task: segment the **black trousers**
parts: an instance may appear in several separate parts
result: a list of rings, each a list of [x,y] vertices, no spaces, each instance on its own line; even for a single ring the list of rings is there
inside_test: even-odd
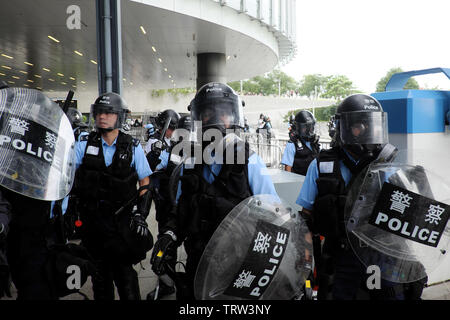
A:
[[[45,227],[32,230],[12,225],[7,240],[8,241],[7,256],[10,267],[12,280],[17,290],[17,300],[57,300],[58,298],[54,291],[47,277],[45,267],[49,252],[47,248],[46,232]]]
[[[401,285],[397,284],[381,279],[381,288],[369,290],[366,283],[368,277],[367,268],[363,265],[359,259],[350,248],[340,250],[336,250],[328,262],[323,261],[321,266],[322,276],[319,275],[319,291],[318,296],[319,300],[327,299],[340,300],[404,300],[405,296]],[[332,283],[327,283],[328,280],[327,275],[332,275]]]
[[[112,263],[104,260],[97,260],[97,265],[100,275],[92,278],[94,297],[95,300],[114,300],[115,296],[114,283],[117,287],[120,300],[141,300],[141,299],[137,274],[132,265],[125,265],[116,263]]]
[[[98,271],[98,276],[92,277],[94,300],[114,300],[115,296],[114,284],[116,286],[121,300],[139,300],[141,299],[137,273],[134,269],[132,263],[127,259],[126,254],[129,250],[119,230],[119,225],[125,223],[110,213],[115,211],[110,208],[100,207],[97,212],[89,212],[85,217],[81,237],[82,243],[94,260]]]

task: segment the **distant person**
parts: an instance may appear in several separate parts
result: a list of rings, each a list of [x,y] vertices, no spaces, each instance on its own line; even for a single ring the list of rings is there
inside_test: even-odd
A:
[[[266,139],[270,141],[270,138],[271,140],[273,134],[272,129],[272,125],[269,117],[268,116],[264,116],[263,120],[264,122],[263,128],[262,129],[266,136]]]
[[[155,135],[151,138],[148,141],[144,148],[148,162],[152,171],[157,170],[157,167],[161,161],[160,157],[163,150],[168,149],[171,145],[171,138],[174,131],[177,127],[180,117],[178,113],[171,109],[167,109],[161,112],[160,112],[155,120],[157,128]],[[169,124],[163,138],[161,137],[163,129],[167,120]],[[162,144],[161,146],[160,143],[154,143],[161,140]]]
[[[265,117],[264,114],[261,113],[259,119],[258,118],[257,128],[256,132],[259,133],[262,128],[263,130],[263,128],[265,124],[264,117]]]
[[[243,131],[245,132],[249,132],[250,130],[247,117],[244,117],[244,127]]]
[[[318,142],[319,138],[315,131],[316,120],[311,112],[304,110],[300,110],[297,114],[292,125],[293,130],[291,130],[290,136],[290,140],[287,144],[283,154],[281,163],[285,166],[285,170],[291,172],[303,175],[306,175],[308,167],[312,160],[316,158],[320,150],[320,145]]]

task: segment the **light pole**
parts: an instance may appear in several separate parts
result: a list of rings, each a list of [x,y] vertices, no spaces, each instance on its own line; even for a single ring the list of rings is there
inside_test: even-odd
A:
[[[314,96],[312,105],[313,115],[315,118],[315,105],[318,98],[317,87],[318,86],[314,86]]]

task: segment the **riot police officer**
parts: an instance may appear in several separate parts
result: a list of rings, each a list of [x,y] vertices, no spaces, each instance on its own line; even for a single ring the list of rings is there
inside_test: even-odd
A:
[[[82,121],[83,117],[81,112],[77,109],[72,107],[69,107],[66,114],[72,126],[72,127],[75,137],[76,142],[81,132],[87,132],[88,130],[88,125]]]
[[[137,274],[132,266],[145,258],[147,251],[151,249],[153,242],[152,236],[145,221],[149,213],[152,193],[148,192],[151,172],[139,141],[119,130],[125,122],[130,111],[122,97],[118,94],[109,92],[99,96],[91,106],[91,115],[95,121],[96,130],[81,135],[75,147],[77,168],[73,192],[78,199],[81,220],[80,235],[82,242],[96,261],[100,276],[93,279],[94,299],[99,300],[114,300],[114,282],[117,288],[121,300],[140,300],[140,295]],[[141,187],[137,190],[137,183]],[[135,203],[136,209],[132,210]]]
[[[157,128],[157,132],[153,138],[150,138],[145,146],[144,150],[146,154],[150,167],[153,171],[156,170],[158,165],[161,161],[160,157],[162,151],[170,147],[171,143],[170,139],[174,131],[177,127],[180,117],[178,113],[171,109],[167,109],[159,113],[155,121]],[[164,137],[161,137],[164,128],[166,124],[168,121],[168,125],[164,134]]]
[[[5,86],[0,89],[0,133],[3,142],[0,148],[2,156],[0,187],[0,298],[5,295],[10,296],[10,278],[14,282],[19,300],[57,300],[58,296],[47,270],[52,245],[57,241],[57,231],[54,219],[50,219],[50,209],[52,201],[64,198],[69,192],[72,185],[74,173],[73,164],[74,158],[73,147],[75,141],[69,121],[60,108],[40,91],[23,88],[9,88]],[[28,152],[24,149],[27,145]]]
[[[159,136],[161,136],[163,128],[168,124],[164,141],[166,145],[163,150],[148,145],[160,140],[155,138],[146,145],[146,150],[150,150],[147,154],[147,158],[151,167],[155,167],[157,170],[152,177],[152,185],[154,192],[154,198],[156,214],[156,220],[158,224],[158,230],[166,224],[171,208],[172,204],[170,200],[169,187],[169,179],[175,166],[171,160],[170,162],[171,151],[173,144],[171,139],[175,129],[181,124],[183,126],[188,125],[187,117],[180,117],[178,113],[171,109],[168,109],[158,114],[156,120],[159,130]],[[147,295],[147,300],[151,300],[160,299],[175,292],[175,288],[173,280],[167,274],[159,274],[157,287]],[[175,246],[167,255],[167,260],[171,267],[175,269],[177,254]]]
[[[364,266],[353,252],[346,236],[344,221],[344,211],[348,191],[356,177],[360,173],[381,154],[384,150],[395,149],[388,144],[387,121],[387,115],[383,110],[379,102],[371,96],[363,94],[355,94],[347,97],[338,105],[335,117],[337,121],[336,134],[337,143],[333,148],[326,150],[321,150],[317,159],[313,160],[308,168],[305,180],[296,203],[303,207],[302,214],[309,222],[316,241],[314,250],[319,286],[318,299],[327,299],[349,300],[364,296],[373,299],[403,299],[405,295],[401,284],[397,284],[381,280],[381,289],[368,290],[366,285],[367,273]],[[319,235],[325,238],[321,251]]]
[[[303,175],[306,175],[307,170],[310,163],[318,154],[320,149],[320,145],[318,142],[319,138],[315,131],[315,127],[316,121],[312,113],[306,110],[300,110],[295,117],[295,123],[293,132],[295,133],[290,136],[290,140],[286,145],[282,158],[281,163],[285,165],[285,170],[291,172]]]
[[[151,259],[152,269],[158,274],[164,271],[165,263],[165,253],[170,246],[183,243],[187,254],[185,282],[186,291],[182,293],[177,292],[177,297],[193,298],[193,283],[196,269],[205,246],[217,227],[226,215],[239,203],[251,195],[262,194],[272,194],[276,196],[275,188],[263,162],[258,155],[250,151],[248,143],[244,143],[238,136],[244,125],[244,119],[241,101],[232,88],[225,84],[212,82],[200,87],[189,107],[192,121],[201,121],[203,138],[216,133],[214,142],[220,145],[219,141],[232,141],[230,149],[218,156],[221,145],[216,149],[208,149],[214,144],[209,141],[203,141],[199,144],[203,154],[208,153],[216,155],[210,163],[205,157],[184,163],[177,200],[176,212],[160,231]],[[242,157],[243,161],[239,161],[235,158],[231,161],[225,161],[227,152],[233,152],[233,156]]]
[[[243,131],[246,132],[250,132],[250,128],[249,126],[247,117],[244,117],[244,127]]]

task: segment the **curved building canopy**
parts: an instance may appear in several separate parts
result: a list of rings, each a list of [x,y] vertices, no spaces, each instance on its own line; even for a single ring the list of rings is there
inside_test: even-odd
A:
[[[256,0],[221,1],[207,0],[119,0],[121,11],[122,55],[122,79],[123,91],[171,88],[195,87],[197,75],[197,55],[203,53],[223,53],[226,58],[225,78],[229,81],[244,79],[270,71],[280,62],[288,62],[295,53],[295,0],[272,1]],[[0,12],[0,79],[12,86],[26,86],[46,91],[64,92],[68,90],[98,92],[98,66],[96,1],[90,0],[16,0],[3,2]]]

